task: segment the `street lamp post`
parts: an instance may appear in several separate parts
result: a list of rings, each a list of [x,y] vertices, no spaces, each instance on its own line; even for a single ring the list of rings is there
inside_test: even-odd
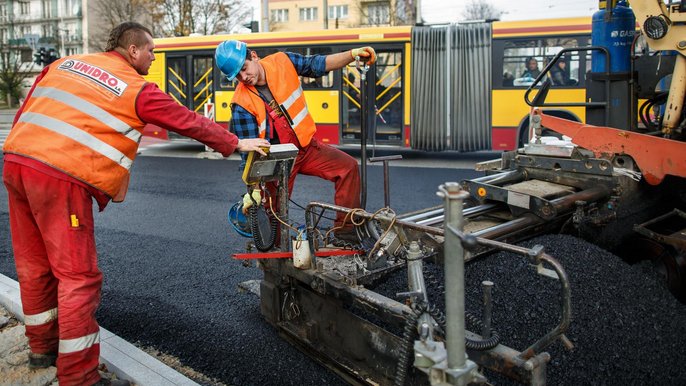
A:
[[[65,57],[66,55],[65,40],[65,35],[67,31],[69,30],[64,27],[64,21],[63,17],[60,17],[60,22],[58,26],[58,30],[60,37],[60,57]]]
[[[267,0],[262,0],[261,11],[262,9],[262,21],[261,26],[260,28],[261,32],[268,32],[270,31],[269,20],[269,5],[268,7],[269,1]]]

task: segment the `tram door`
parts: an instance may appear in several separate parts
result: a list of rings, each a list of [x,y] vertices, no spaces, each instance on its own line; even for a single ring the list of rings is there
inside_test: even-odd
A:
[[[168,94],[180,104],[200,114],[204,113],[204,105],[208,102],[213,102],[214,98],[213,69],[213,57],[211,54],[205,55],[196,55],[170,56],[167,59],[167,72],[166,76],[167,82],[166,89]]]
[[[376,94],[375,99],[375,128],[368,128],[368,145],[374,144],[398,146],[403,146],[403,78],[402,49],[388,50],[378,49],[375,73],[367,73],[367,81],[375,83]],[[343,144],[360,144],[360,124],[360,87],[361,83],[360,74],[354,62],[342,69],[341,116],[341,139]]]

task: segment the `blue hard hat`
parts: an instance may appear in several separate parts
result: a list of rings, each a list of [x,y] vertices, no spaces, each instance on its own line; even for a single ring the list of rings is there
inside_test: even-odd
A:
[[[230,208],[228,212],[228,222],[239,235],[246,237],[252,237],[252,232],[250,228],[249,222],[245,215],[242,212],[243,204],[242,199]]]
[[[245,42],[234,40],[228,40],[219,44],[215,52],[215,59],[217,67],[226,75],[229,81],[233,81],[244,65],[246,57],[247,46]]]

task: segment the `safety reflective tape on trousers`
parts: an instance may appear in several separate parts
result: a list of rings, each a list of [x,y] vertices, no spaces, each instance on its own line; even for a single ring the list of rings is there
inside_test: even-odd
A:
[[[141,133],[101,108],[94,104],[78,97],[68,92],[52,87],[36,87],[32,93],[32,97],[43,97],[53,99],[69,106],[83,113],[92,117],[138,143],[141,137]]]
[[[124,154],[112,146],[106,143],[86,132],[67,123],[39,113],[22,113],[18,121],[34,124],[70,138],[75,141],[110,159],[128,170],[131,168],[133,161]]]
[[[54,320],[57,318],[57,314],[58,308],[54,308],[37,314],[29,315],[25,315],[24,320],[25,325],[30,326],[36,326],[44,324]]]
[[[100,343],[99,330],[98,332],[84,336],[79,338],[63,340],[59,340],[59,348],[58,350],[60,354],[65,354],[77,352],[87,349],[91,347],[95,344]]]

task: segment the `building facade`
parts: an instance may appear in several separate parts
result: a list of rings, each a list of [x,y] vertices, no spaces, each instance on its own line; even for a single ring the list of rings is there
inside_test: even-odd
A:
[[[413,0],[279,0],[267,0],[268,8],[269,31],[302,31],[328,29],[335,29],[377,26],[405,25],[414,23]]]
[[[7,55],[11,55],[27,65],[35,61],[39,52],[48,52],[54,57],[61,57],[77,54],[101,51],[104,47],[109,31],[117,22],[105,20],[102,16],[102,10],[119,0],[0,0],[0,51]],[[43,67],[39,66],[33,70],[38,72]],[[147,20],[137,20],[144,23]]]
[[[0,43],[4,52],[10,51],[21,58],[21,62],[33,62],[34,54],[42,48],[59,56],[69,55],[84,52],[84,17],[83,6],[86,0],[22,0],[16,1],[0,0]]]

